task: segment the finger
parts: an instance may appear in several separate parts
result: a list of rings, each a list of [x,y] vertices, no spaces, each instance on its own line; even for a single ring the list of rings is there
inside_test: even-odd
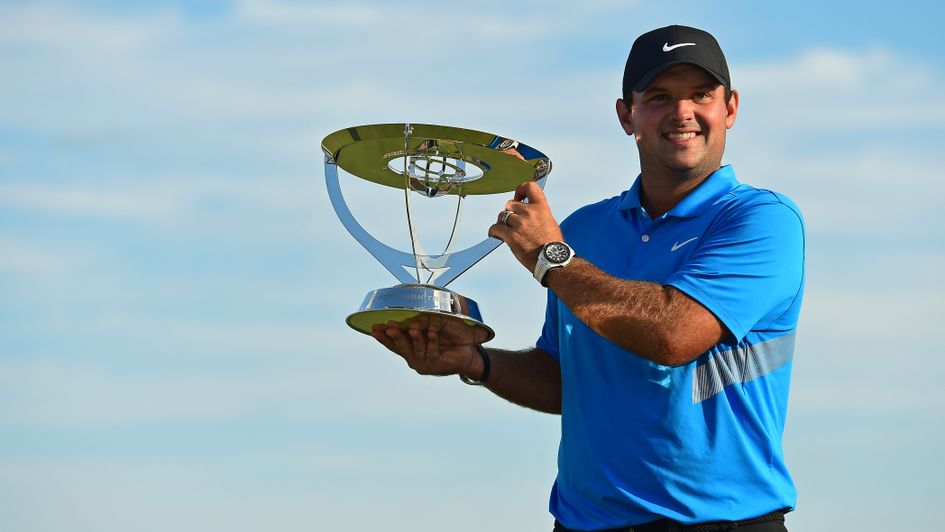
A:
[[[443,325],[443,318],[440,316],[433,316],[428,322],[427,328],[428,332],[436,333],[438,334],[441,329]]]
[[[387,324],[381,323],[372,324],[371,329],[371,335],[386,344],[390,342],[390,340],[386,333],[387,329],[391,327]]]
[[[437,315],[429,321],[429,326],[426,331],[427,341],[427,352],[431,354],[431,356],[438,356],[440,347],[440,331],[443,326],[443,319]]]
[[[410,328],[408,332],[413,352],[422,363],[426,358],[427,354],[426,344],[423,333],[418,329],[414,328]]]
[[[511,235],[512,228],[503,224],[497,223],[489,227],[488,236],[495,238],[503,242],[507,242],[508,239]]]
[[[429,318],[427,314],[420,313],[418,315],[406,322],[406,332],[413,329],[420,330],[424,330],[428,328],[429,324]]]
[[[377,324],[372,324],[371,328],[372,336],[374,332],[378,332],[385,335],[387,329],[393,326],[389,323],[375,323]]]
[[[380,343],[387,349],[396,353],[393,343],[383,330],[378,330],[372,329],[371,336]]]
[[[545,203],[545,196],[540,186],[535,181],[529,181],[524,183],[523,183],[516,188],[513,201],[522,201],[527,199],[529,204]]]
[[[438,332],[438,340],[442,342],[446,342],[448,347],[456,345],[466,345],[483,343],[486,337],[482,337],[477,333],[481,331],[486,335],[485,329],[468,325],[461,319],[455,317],[451,317],[443,320],[442,328]]]
[[[431,329],[427,331],[427,348],[428,352],[438,354],[440,347],[440,340],[439,333],[438,329]]]
[[[378,331],[372,331],[372,337],[373,337],[390,351],[405,361],[405,362],[409,367],[413,368],[413,353],[405,350],[402,346],[398,347],[393,339],[389,336],[385,330]],[[393,334],[397,334],[399,331],[393,329]]]
[[[399,331],[405,330],[405,324],[391,320],[384,324],[379,325],[385,331],[391,329],[395,329]]]
[[[505,205],[505,211],[511,212],[515,215],[525,215],[528,211],[529,205],[520,201],[508,200]]]
[[[395,351],[406,358],[412,358],[413,354],[411,344],[403,333],[399,329],[393,328],[388,328],[385,332],[394,347]]]

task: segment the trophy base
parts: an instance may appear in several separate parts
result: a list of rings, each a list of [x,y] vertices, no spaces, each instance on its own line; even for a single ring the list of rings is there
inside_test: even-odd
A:
[[[494,331],[483,323],[477,304],[472,300],[454,292],[433,285],[413,284],[402,284],[394,287],[374,290],[368,293],[358,311],[348,316],[346,320],[347,324],[354,329],[365,334],[371,334],[373,324],[385,324],[391,321],[398,323],[407,323],[423,315],[445,317],[458,320],[471,327],[477,328],[486,333],[485,343],[495,337]]]

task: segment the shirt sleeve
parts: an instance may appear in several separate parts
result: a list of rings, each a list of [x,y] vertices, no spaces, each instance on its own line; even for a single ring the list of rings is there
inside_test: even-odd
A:
[[[536,347],[540,349],[556,360],[560,362],[559,336],[558,333],[558,299],[551,290],[547,290],[546,316],[542,332],[536,343]]]
[[[734,337],[740,340],[752,329],[760,329],[773,322],[789,309],[802,290],[804,263],[804,235],[803,220],[796,208],[771,193],[773,200],[741,206],[726,214],[701,238],[698,246],[682,267],[667,280],[666,284],[679,289],[703,305],[724,323]]]

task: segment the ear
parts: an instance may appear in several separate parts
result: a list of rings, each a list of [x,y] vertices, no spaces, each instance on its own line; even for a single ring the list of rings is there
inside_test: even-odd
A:
[[[726,128],[728,129],[732,128],[736,120],[737,113],[739,102],[739,94],[736,90],[732,90],[732,94],[727,106]]]
[[[616,101],[616,113],[621,126],[627,135],[632,136],[633,134],[633,128],[631,120],[631,111],[627,104],[623,99],[619,98]]]

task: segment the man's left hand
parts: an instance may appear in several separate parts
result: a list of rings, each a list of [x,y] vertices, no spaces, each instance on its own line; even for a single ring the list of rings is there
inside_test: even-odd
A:
[[[517,187],[513,199],[507,202],[504,211],[499,213],[497,223],[489,228],[488,235],[506,243],[518,261],[530,271],[534,270],[540,250],[545,243],[564,240],[559,226],[553,217],[545,195],[536,182],[530,181]],[[507,215],[507,211],[513,214]]]

